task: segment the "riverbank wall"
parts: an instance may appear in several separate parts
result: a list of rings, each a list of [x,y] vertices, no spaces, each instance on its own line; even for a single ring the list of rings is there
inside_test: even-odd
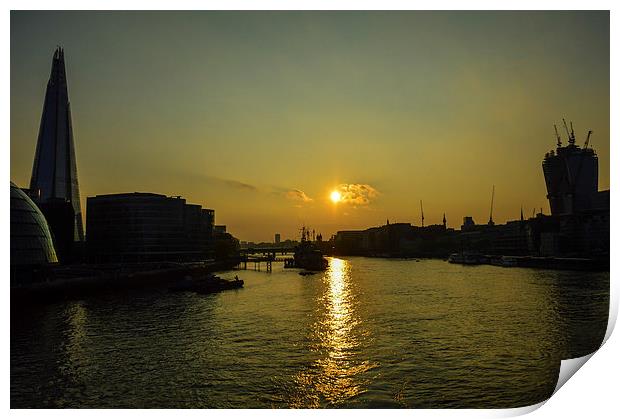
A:
[[[40,280],[17,285],[11,287],[11,304],[51,302],[72,299],[78,299],[108,293],[116,293],[134,290],[149,290],[166,289],[188,276],[195,277],[210,273],[231,270],[237,265],[238,261],[234,260],[182,264],[178,263],[144,264],[122,265],[74,265],[50,268]]]

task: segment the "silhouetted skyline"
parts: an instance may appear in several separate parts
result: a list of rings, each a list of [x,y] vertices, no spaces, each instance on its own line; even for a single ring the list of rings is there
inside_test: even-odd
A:
[[[545,153],[555,147],[553,125],[564,117],[574,121],[578,144],[582,144],[588,129],[594,130],[590,143],[599,156],[599,189],[609,189],[609,12],[11,12],[11,179],[23,188],[29,184],[51,55],[58,43],[65,48],[82,199],[99,194],[140,191],[185,196],[188,200],[217,210],[217,224],[226,224],[240,240],[271,241],[276,231],[284,238],[295,238],[302,223],[328,236],[338,230],[384,224],[385,220],[420,223],[420,199],[424,202],[425,224],[441,224],[445,212],[449,227],[459,227],[465,214],[482,223],[488,219],[491,188],[495,184],[495,223],[519,218],[520,210],[548,209],[541,163]],[[341,192],[337,201],[330,195],[336,188]]]

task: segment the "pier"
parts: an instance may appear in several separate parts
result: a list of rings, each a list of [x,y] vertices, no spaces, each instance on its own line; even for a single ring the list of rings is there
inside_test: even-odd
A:
[[[285,256],[294,253],[294,248],[276,247],[272,247],[268,248],[252,248],[240,249],[239,254],[239,260],[238,269],[242,269],[247,270],[248,263],[254,264],[254,270],[261,271],[261,263],[265,263],[267,272],[271,272],[273,262],[280,262],[285,263],[293,258]]]

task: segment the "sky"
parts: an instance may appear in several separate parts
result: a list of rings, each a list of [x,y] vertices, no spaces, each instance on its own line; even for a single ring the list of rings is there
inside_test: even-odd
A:
[[[609,12],[516,11],[409,12],[103,12],[11,11],[10,176],[22,188],[29,185],[43,103],[55,46],[64,46],[83,213],[88,195],[139,191],[183,196],[187,201],[215,209],[217,222],[242,241],[273,241],[274,233],[297,240],[302,224],[328,237],[340,230],[361,229],[400,221],[420,225],[420,203],[422,199],[426,225],[441,223],[444,212],[449,227],[460,228],[464,216],[473,216],[476,223],[488,222],[492,189],[495,185],[493,218],[496,224],[519,218],[521,206],[528,217],[534,209],[549,213],[541,165],[544,154],[555,147],[554,123],[563,133],[562,118],[574,123],[578,143],[583,144],[588,130],[594,131],[589,142],[599,156],[599,189],[609,189],[609,67]],[[329,197],[334,190],[340,191],[342,200],[335,204]]]

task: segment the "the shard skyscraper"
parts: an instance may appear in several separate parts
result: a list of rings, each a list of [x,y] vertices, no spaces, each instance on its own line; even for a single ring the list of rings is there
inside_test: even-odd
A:
[[[58,46],[53,57],[51,72],[46,91],[30,185],[31,194],[46,216],[51,228],[60,257],[65,252],[65,260],[72,259],[68,256],[74,247],[72,242],[83,242],[84,236],[77,171],[70,106],[69,102],[63,49]]]

